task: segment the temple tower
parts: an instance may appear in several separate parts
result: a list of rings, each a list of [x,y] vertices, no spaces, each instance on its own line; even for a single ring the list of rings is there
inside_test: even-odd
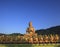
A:
[[[34,34],[35,32],[35,30],[33,26],[32,27],[32,22],[29,22],[29,26],[26,31],[26,33],[30,34]]]
[[[26,31],[26,34],[24,36],[26,40],[30,43],[37,42],[38,38],[37,40],[37,33],[35,33],[35,30],[33,26],[32,27],[32,22],[29,22],[29,25]]]

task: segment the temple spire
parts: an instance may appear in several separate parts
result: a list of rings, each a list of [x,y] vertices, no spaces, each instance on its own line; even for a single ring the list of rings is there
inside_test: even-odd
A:
[[[32,22],[30,20],[29,25],[29,26],[26,31],[28,33],[35,33],[35,30],[33,26],[32,27]]]
[[[30,20],[29,25],[29,27],[32,27],[32,22]]]

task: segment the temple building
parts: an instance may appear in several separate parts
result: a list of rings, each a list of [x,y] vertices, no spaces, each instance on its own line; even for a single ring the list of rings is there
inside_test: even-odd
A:
[[[35,30],[33,26],[32,27],[32,22],[29,22],[29,26],[26,31],[26,34],[24,36],[26,40],[27,42],[27,40],[32,43],[39,40],[37,38],[37,33],[35,33]]]
[[[29,26],[26,31],[26,33],[33,34],[35,33],[35,30],[33,26],[32,25],[32,21],[31,23],[30,21]]]

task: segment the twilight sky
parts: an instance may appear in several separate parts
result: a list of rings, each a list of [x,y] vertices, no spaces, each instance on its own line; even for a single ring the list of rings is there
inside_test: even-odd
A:
[[[33,25],[35,29],[35,30],[40,29],[44,29],[54,26],[60,25],[60,0],[0,0],[0,33],[4,33],[8,34],[15,33],[23,33],[21,34],[26,33],[26,30],[28,26],[29,21],[32,21]]]

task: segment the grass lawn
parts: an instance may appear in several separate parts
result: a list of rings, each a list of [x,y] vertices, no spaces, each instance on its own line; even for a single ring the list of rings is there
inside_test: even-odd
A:
[[[60,47],[60,44],[0,44],[0,47]]]

